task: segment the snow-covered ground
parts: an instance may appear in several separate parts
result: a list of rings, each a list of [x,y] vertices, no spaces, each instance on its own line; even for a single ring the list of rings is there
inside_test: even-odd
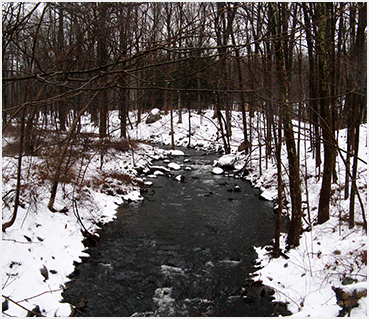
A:
[[[102,169],[100,169],[101,160],[99,155],[89,158],[88,168],[84,173],[84,182],[77,185],[65,184],[59,186],[55,206],[60,209],[67,207],[68,211],[64,213],[51,213],[47,208],[50,191],[50,182],[42,178],[42,172],[47,169],[41,159],[25,157],[23,167],[28,169],[24,172],[25,188],[22,194],[22,202],[15,224],[2,235],[2,295],[8,297],[6,315],[23,316],[38,305],[44,316],[69,316],[71,312],[70,305],[60,303],[63,286],[74,269],[73,263],[86,255],[82,242],[83,238],[78,217],[90,232],[95,232],[100,224],[114,220],[117,206],[125,199],[140,200],[138,181],[134,180],[135,174],[134,166],[144,166],[164,151],[140,143],[136,148],[124,153],[112,149],[104,156]],[[341,308],[336,303],[335,293],[331,287],[342,287],[341,281],[346,277],[358,280],[357,285],[366,285],[367,271],[366,263],[367,237],[361,226],[349,229],[347,223],[341,220],[347,215],[349,202],[342,199],[345,173],[343,161],[338,157],[338,183],[333,185],[333,196],[329,221],[322,225],[314,226],[311,231],[303,233],[300,246],[286,253],[289,258],[271,259],[266,247],[255,247],[262,268],[257,271],[255,279],[276,289],[276,300],[288,302],[294,316],[311,316],[316,317],[337,316]],[[265,160],[265,146],[254,144],[251,155],[246,157],[237,150],[242,141],[242,124],[240,112],[233,112],[231,147],[237,165],[247,164],[250,173],[247,178],[257,187],[261,189],[265,198],[276,199],[276,167],[273,159]],[[218,151],[223,145],[217,129],[217,121],[212,119],[213,111],[209,110],[200,116],[193,110],[189,119],[187,111],[183,111],[183,123],[178,123],[178,113],[174,110],[175,138],[176,146],[189,146]],[[300,142],[300,158],[304,207],[309,207],[311,220],[316,219],[321,180],[307,142]],[[143,114],[141,123],[135,125],[136,113],[131,111],[130,139],[170,144],[170,115],[161,114],[161,119],[151,124],[144,123],[148,114]],[[3,172],[2,196],[12,196],[16,181],[16,158],[3,156],[2,166]],[[357,181],[360,194],[366,210],[367,204],[367,165],[359,161],[359,177]],[[119,118],[117,112],[111,112],[109,116],[111,137],[119,143]],[[367,160],[367,125],[361,125],[360,158]],[[350,316],[367,316],[367,297],[360,299],[359,307],[353,309]],[[87,115],[82,122],[82,129],[86,132],[98,132],[98,128],[92,126]],[[257,143],[258,134],[256,127],[262,128],[264,124],[255,117],[252,122],[254,129],[254,142]],[[113,172],[118,172],[131,176],[134,182],[127,184],[118,178]],[[3,203],[3,220],[8,220],[12,210]],[[339,143],[345,149],[345,131],[339,131]],[[357,202],[356,221],[362,222],[360,206]],[[286,152],[284,148],[282,158],[285,168],[288,164]],[[80,159],[75,166],[85,167],[87,160]],[[282,234],[280,247],[284,248],[286,234]],[[284,182],[288,186],[288,174],[283,174]],[[9,137],[3,137],[3,146],[9,141]],[[114,189],[113,196],[109,195],[109,189]],[[153,297],[160,298],[159,293]]]

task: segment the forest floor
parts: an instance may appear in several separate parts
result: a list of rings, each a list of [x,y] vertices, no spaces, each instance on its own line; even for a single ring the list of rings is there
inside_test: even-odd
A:
[[[3,316],[25,316],[29,311],[48,316],[69,316],[72,311],[69,304],[61,303],[63,288],[74,268],[74,264],[89,256],[84,252],[82,227],[94,234],[102,224],[115,220],[116,207],[126,200],[142,200],[140,189],[143,185],[141,179],[136,179],[137,167],[144,168],[150,165],[151,160],[159,158],[163,151],[141,142],[170,144],[170,115],[161,114],[161,118],[154,123],[146,124],[147,114],[143,114],[142,122],[129,128],[130,144],[119,138],[119,112],[110,112],[109,117],[110,138],[101,143],[97,139],[98,128],[92,125],[89,116],[83,117],[81,124],[82,135],[73,141],[66,164],[68,170],[59,186],[55,206],[60,212],[52,213],[47,208],[51,183],[63,135],[52,130],[39,132],[40,141],[36,156],[27,156],[23,158],[22,188],[20,206],[15,224],[2,234],[2,274]],[[348,221],[349,200],[344,200],[345,166],[341,158],[337,157],[337,182],[332,185],[332,197],[329,221],[322,225],[314,225],[317,215],[323,165],[316,169],[309,142],[300,138],[300,162],[304,208],[304,229],[308,230],[310,220],[314,226],[310,230],[303,232],[299,247],[287,251],[285,245],[286,234],[282,233],[281,247],[285,257],[274,259],[269,256],[270,247],[256,247],[259,267],[254,278],[275,289],[277,301],[288,302],[290,311],[296,316],[329,317],[337,316],[342,308],[338,306],[334,288],[355,291],[359,294],[366,288],[367,274],[367,236],[363,228],[362,208],[356,199],[355,227],[349,230]],[[263,197],[269,200],[276,200],[277,192],[276,165],[273,159],[266,160],[263,136],[258,134],[256,128],[263,132],[263,122],[256,116],[252,121],[254,129],[252,153],[246,156],[237,150],[242,141],[242,120],[240,112],[233,112],[231,146],[231,152],[239,162],[246,165],[249,172],[247,179],[256,187],[260,188]],[[174,111],[174,138],[176,146],[188,146],[215,151],[221,150],[222,142],[218,132],[216,120],[212,119],[213,111],[208,111],[200,116],[193,110],[190,115],[183,110],[183,123],[178,123],[178,112]],[[3,223],[9,220],[13,211],[12,204],[16,182],[17,155],[12,147],[20,139],[15,129],[3,135],[2,172]],[[367,164],[359,160],[357,185],[366,215],[367,199]],[[367,161],[367,126],[362,124],[360,134],[359,158]],[[351,316],[367,316],[367,300],[366,296],[358,300],[358,306],[351,309]],[[283,174],[285,189],[285,215],[290,207],[287,174]],[[340,148],[345,149],[346,132],[341,130],[338,137]],[[282,148],[283,167],[288,167],[286,149]],[[131,112],[131,123],[135,123],[136,114]],[[303,125],[302,136],[309,136]]]

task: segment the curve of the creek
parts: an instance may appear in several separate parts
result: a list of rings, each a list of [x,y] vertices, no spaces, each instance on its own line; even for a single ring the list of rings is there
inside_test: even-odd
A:
[[[261,316],[266,317],[290,314],[285,305],[273,301],[273,291],[251,276],[257,266],[255,262],[257,255],[253,247],[270,244],[274,234],[274,220],[273,203],[259,198],[259,191],[251,186],[249,182],[229,176],[212,174],[213,162],[220,154],[209,154],[191,149],[182,149],[186,155],[172,157],[171,161],[181,165],[181,169],[150,179],[153,183],[144,194],[144,201],[137,203],[125,203],[118,208],[116,220],[101,227],[99,243],[85,251],[91,256],[75,266],[75,270],[63,293],[64,301],[74,305],[75,315],[91,317],[164,316]],[[153,163],[159,166],[168,166],[161,160]],[[174,178],[179,175],[184,176],[180,181]]]

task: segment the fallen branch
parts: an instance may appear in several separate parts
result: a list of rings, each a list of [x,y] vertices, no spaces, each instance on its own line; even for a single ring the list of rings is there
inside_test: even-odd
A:
[[[2,295],[2,297],[6,299],[15,304],[26,311],[27,311],[27,314],[32,314],[36,316],[37,316],[46,317],[40,313],[33,310],[30,310],[19,304],[20,303],[13,300],[9,297]]]

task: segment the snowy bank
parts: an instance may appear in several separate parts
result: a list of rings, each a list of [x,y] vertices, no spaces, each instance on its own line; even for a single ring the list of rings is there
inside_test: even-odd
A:
[[[321,226],[312,226],[312,231],[302,234],[300,247],[284,252],[289,259],[282,257],[275,259],[270,258],[267,247],[256,247],[262,268],[256,272],[257,278],[275,289],[277,300],[289,302],[289,309],[296,316],[312,316],[317,317],[338,316],[340,309],[331,286],[339,287],[345,277],[352,277],[361,284],[366,284],[367,279],[366,250],[367,236],[360,225],[362,221],[360,204],[356,200],[356,220],[359,225],[350,231],[346,221],[349,202],[343,200],[343,192],[345,181],[345,165],[341,158],[337,155],[337,182],[332,185],[331,215],[329,221]],[[232,127],[231,148],[231,155],[220,155],[216,165],[232,163],[235,157],[243,161],[237,169],[245,164],[248,174],[246,178],[256,187],[260,188],[262,197],[268,200],[277,200],[277,169],[274,159],[267,159],[265,147],[258,146],[259,133],[253,129],[253,143],[251,155],[244,155],[237,150],[243,139],[241,112],[232,112],[232,123],[237,123]],[[223,147],[216,125],[212,119],[213,111],[209,110],[200,115],[191,113],[191,125],[189,125],[188,113],[182,112],[182,123],[177,122],[178,114],[174,111],[174,140],[176,146],[188,146],[211,151],[220,151]],[[304,229],[308,229],[308,211],[313,222],[316,218],[321,184],[320,173],[323,167],[317,168],[309,143],[301,138],[300,145],[300,165],[301,169],[303,206],[305,213],[303,223]],[[142,140],[150,140],[166,144],[171,144],[170,127],[170,118],[168,114],[149,127],[140,123],[131,131],[131,135]],[[357,184],[364,206],[367,207],[367,164],[359,160]],[[367,124],[360,127],[359,157],[365,161],[367,157]],[[367,298],[363,297],[359,302],[359,306],[352,309],[351,316],[367,316]],[[288,191],[288,175],[285,171],[282,176],[287,200],[283,212],[286,216],[291,206]],[[346,130],[340,130],[338,136],[338,144],[342,149],[346,149]],[[258,116],[254,117],[252,125],[255,129],[260,124],[259,130],[264,131],[262,114],[258,124]],[[282,155],[283,167],[288,167],[287,151],[283,144]],[[302,123],[301,132],[302,136],[308,135],[304,127],[308,130],[309,126]],[[285,249],[286,234],[281,235],[281,249]],[[220,167],[214,167],[214,174],[224,173]],[[132,122],[136,115],[132,113]],[[246,123],[250,123],[249,117]]]
[[[24,317],[32,311],[45,316],[57,316],[68,317],[72,311],[71,306],[66,303],[61,303],[63,290],[69,276],[74,270],[74,262],[81,262],[83,258],[89,257],[82,242],[86,239],[81,232],[85,228],[92,234],[96,234],[100,225],[113,221],[116,217],[116,209],[124,201],[137,201],[143,199],[139,191],[138,181],[127,184],[119,180],[120,176],[134,179],[136,174],[134,167],[138,165],[144,166],[150,163],[150,153],[153,157],[157,154],[146,145],[141,145],[132,159],[131,153],[112,152],[105,155],[105,163],[100,170],[100,159],[93,157],[85,173],[85,186],[78,188],[69,184],[60,183],[55,204],[57,208],[66,208],[61,212],[51,213],[47,207],[49,195],[49,182],[40,178],[38,172],[42,163],[35,158],[24,158],[24,167],[29,167],[29,175],[33,180],[33,187],[25,190],[21,198],[21,202],[15,223],[2,234],[2,294],[8,298],[3,300],[3,314]],[[13,172],[16,164],[16,159],[9,157],[3,157],[3,194],[9,192],[15,185]],[[3,207],[3,220],[9,220],[12,212],[11,207]]]
[[[71,312],[70,305],[60,303],[62,290],[74,268],[73,263],[80,261],[87,256],[82,242],[81,223],[92,233],[96,232],[101,224],[114,220],[117,206],[125,200],[140,200],[139,184],[147,181],[135,177],[138,169],[148,172],[152,171],[153,176],[166,173],[169,168],[148,166],[152,159],[164,158],[164,152],[142,143],[140,150],[124,153],[114,152],[104,155],[102,171],[100,159],[93,157],[85,174],[86,185],[77,189],[68,184],[60,185],[55,203],[58,208],[68,208],[64,213],[52,213],[46,208],[50,190],[50,183],[40,177],[41,163],[37,158],[24,158],[24,167],[28,167],[28,187],[23,194],[16,223],[3,234],[3,266],[2,271],[3,295],[8,297],[6,314],[14,316],[24,316],[38,305],[42,316],[69,316]],[[255,247],[262,268],[256,272],[256,278],[275,289],[277,300],[288,302],[294,316],[337,316],[340,310],[332,286],[340,288],[345,278],[351,277],[360,285],[365,285],[367,280],[366,245],[367,237],[359,225],[350,230],[345,221],[345,215],[348,210],[348,201],[344,201],[342,194],[344,182],[344,163],[338,158],[338,182],[332,186],[331,218],[328,222],[302,234],[300,247],[286,251],[284,244],[286,235],[282,233],[281,246],[288,258],[271,259],[268,253],[268,247]],[[239,112],[232,112],[232,122],[231,155],[237,157],[243,167],[245,163],[248,174],[246,178],[256,187],[261,189],[263,198],[275,201],[277,194],[276,166],[273,159],[266,159],[265,148],[255,144],[250,155],[245,156],[237,150],[243,139],[243,133],[241,129],[242,117]],[[210,110],[199,115],[192,112],[190,126],[188,113],[183,110],[183,122],[178,124],[178,112],[174,112],[174,138],[176,146],[189,146],[210,151],[222,150],[222,142]],[[306,213],[309,207],[311,220],[316,219],[321,182],[314,158],[302,140],[300,150],[304,208]],[[141,122],[129,128],[130,138],[157,143],[171,144],[170,117],[156,110],[150,114],[160,115],[152,124],[145,124],[145,113]],[[16,158],[3,157],[3,194],[10,194],[15,187]],[[367,206],[367,165],[359,161],[357,185],[365,207]],[[119,113],[113,110],[109,116],[111,136],[119,133]],[[367,297],[359,300],[359,306],[352,309],[351,316],[367,316]],[[366,125],[361,125],[360,158],[367,159]],[[81,118],[82,131],[95,133],[99,130],[91,124],[88,116]],[[129,176],[133,179],[133,184],[125,184],[113,177],[116,172]],[[13,209],[9,207],[3,207],[3,220],[9,220]],[[338,136],[341,148],[345,146],[345,131],[340,131]],[[282,152],[283,167],[289,166],[284,146]],[[290,208],[287,186],[284,213]],[[357,203],[356,221],[360,224],[360,207]],[[157,290],[156,301],[161,302],[162,292]],[[135,123],[136,113],[131,111],[131,123]],[[171,156],[182,156],[179,151],[170,151]],[[283,182],[288,186],[288,175],[283,173]],[[253,142],[257,141],[258,133],[253,129]],[[304,225],[305,230],[308,216],[305,214]]]

